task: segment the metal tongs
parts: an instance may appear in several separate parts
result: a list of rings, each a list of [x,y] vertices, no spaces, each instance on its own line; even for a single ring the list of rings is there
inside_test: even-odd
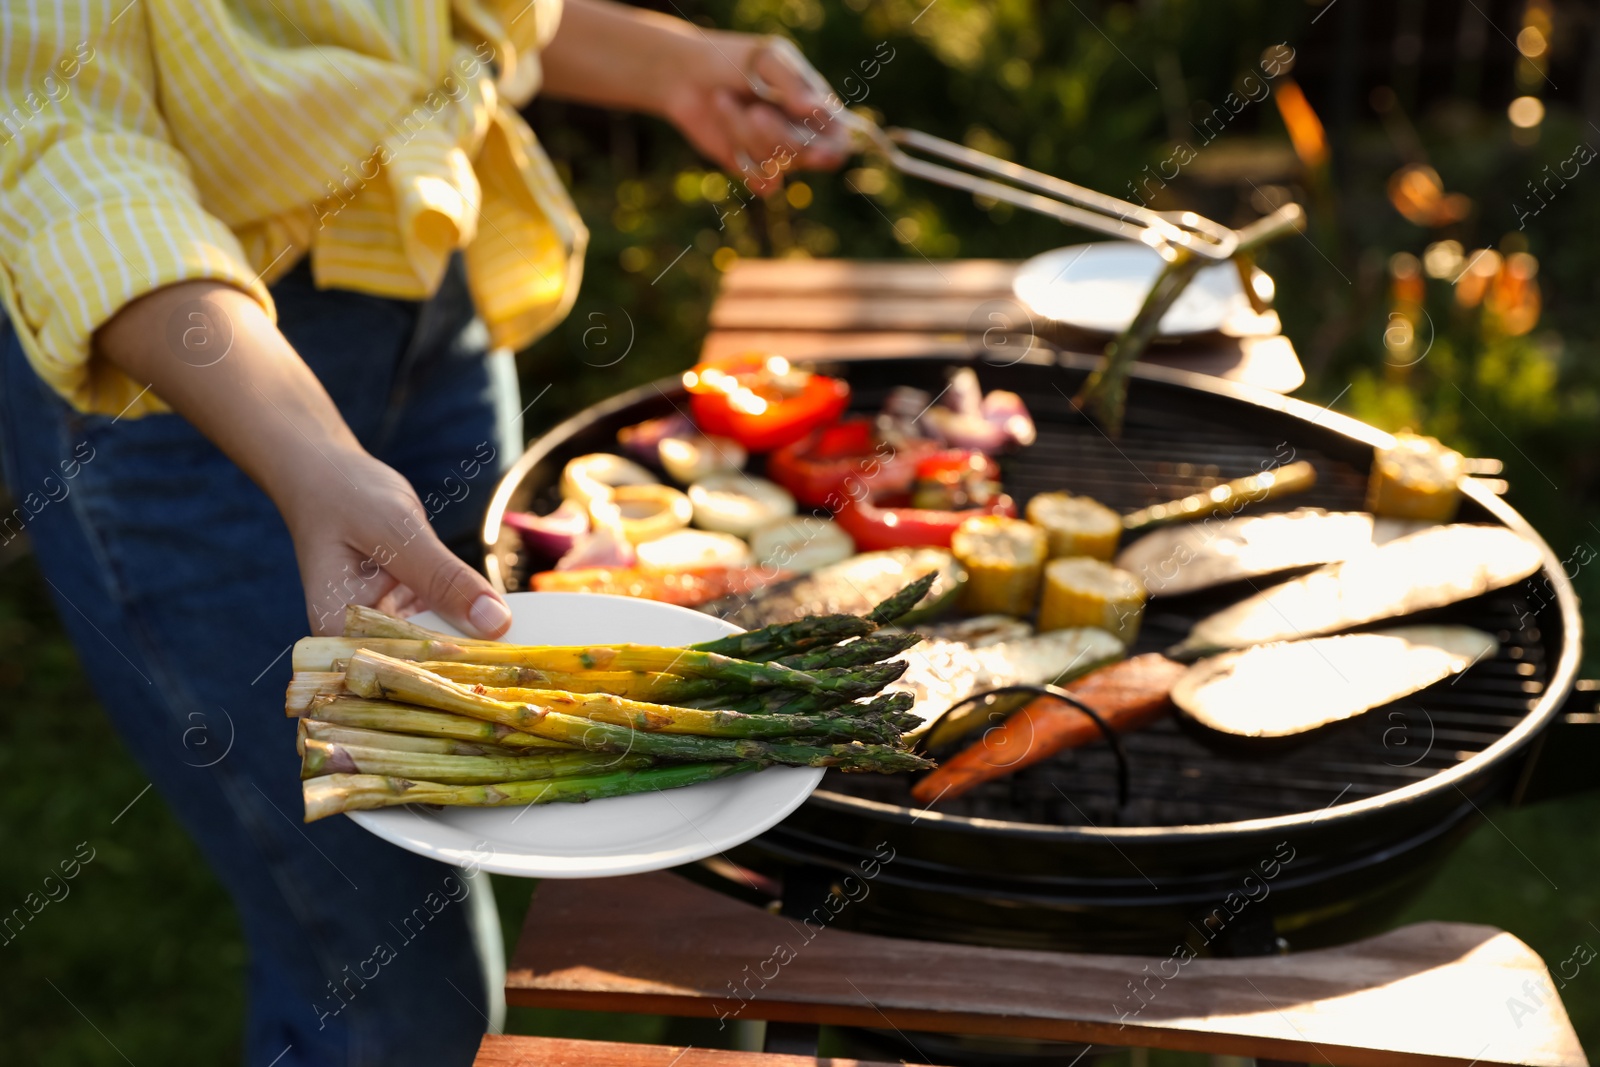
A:
[[[1237,231],[1191,211],[1158,212],[920,131],[881,127],[860,113],[849,110],[786,38],[770,38],[763,46],[786,54],[791,66],[802,73],[850,135],[857,151],[877,154],[902,173],[1041,214],[1078,227],[1151,247],[1166,264],[1131,324],[1105,347],[1106,358],[1074,398],[1075,406],[1094,415],[1113,435],[1121,430],[1129,369],[1157,333],[1158,323],[1203,266],[1231,259],[1236,263],[1245,294],[1258,314],[1270,306],[1252,282],[1253,251],[1267,242],[1305,227],[1304,211],[1296,204],[1289,204]],[[770,103],[781,104],[780,94],[749,68],[744,72],[756,96]],[[906,149],[967,168],[960,169],[911,154]]]
[[[848,129],[859,148],[874,151],[902,173],[1045,215],[1071,225],[1149,246],[1170,264],[1187,253],[1214,262],[1232,259],[1239,247],[1238,233],[1195,212],[1157,212],[920,131],[897,128],[884,129],[858,113],[843,109],[836,118]],[[909,154],[905,148],[967,167],[961,170]]]

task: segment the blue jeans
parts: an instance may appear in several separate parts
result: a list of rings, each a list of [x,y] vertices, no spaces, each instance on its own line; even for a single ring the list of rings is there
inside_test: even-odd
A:
[[[282,712],[291,643],[309,630],[291,538],[269,499],[232,463],[179,415],[123,419],[75,412],[37,378],[0,317],[0,417],[6,476],[18,510],[0,518],[0,539],[24,527],[95,690],[129,749],[202,850],[237,907],[250,952],[247,1060],[253,1067],[467,1065],[486,1027],[489,996],[473,935],[484,936],[493,910],[487,879],[397,849],[340,817],[302,826],[294,723]],[[474,316],[458,262],[437,296],[420,304],[315,288],[304,264],[272,287],[282,330],[318,376],[365,447],[411,480],[445,542],[469,547],[504,463],[486,360],[487,334]]]

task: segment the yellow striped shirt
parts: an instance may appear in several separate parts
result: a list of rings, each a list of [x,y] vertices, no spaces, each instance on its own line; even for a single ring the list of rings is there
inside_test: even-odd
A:
[[[474,301],[497,345],[521,348],[560,321],[576,295],[587,232],[542,150],[516,111],[540,86],[539,50],[555,35],[561,0],[38,0],[0,4],[0,297],[33,367],[78,409],[127,416],[165,409],[159,399],[90,351],[92,333],[132,299],[175,281],[213,278],[241,287],[273,312],[267,286],[308,253],[317,284],[415,300],[434,292],[452,252],[462,250]]]

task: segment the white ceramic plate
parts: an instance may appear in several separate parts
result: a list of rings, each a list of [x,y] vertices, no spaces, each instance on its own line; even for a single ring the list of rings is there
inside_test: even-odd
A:
[[[414,852],[457,865],[472,864],[495,873],[532,877],[572,878],[631,874],[667,868],[711,856],[760,834],[794,811],[820,783],[824,772],[818,768],[774,767],[724,780],[646,794],[601,799],[585,803],[490,809],[405,807],[350,813],[349,817],[379,837]],[[739,630],[717,618],[680,607],[635,598],[575,593],[517,593],[507,597],[515,619],[504,641],[528,644],[640,643],[678,646],[713,639]],[[415,617],[418,624],[448,631],[453,629],[430,613]]]
[[[1044,253],[1023,263],[1014,281],[1014,292],[1018,300],[1035,315],[1087,331],[1109,334],[1119,333],[1132,321],[1163,265],[1158,253],[1146,246],[1120,240],[1071,246]],[[1218,331],[1231,321],[1247,319],[1254,315],[1234,264],[1228,262],[1202,268],[1160,322],[1160,336],[1179,336]]]

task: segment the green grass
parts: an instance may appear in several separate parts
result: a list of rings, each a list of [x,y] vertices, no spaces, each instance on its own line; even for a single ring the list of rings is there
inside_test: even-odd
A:
[[[0,1062],[59,1067],[218,1065],[238,1061],[243,1012],[244,945],[225,895],[167,809],[121,746],[89,691],[30,559],[0,570],[0,809],[0,910],[26,906],[29,892],[44,898],[45,879],[85,844],[95,855],[57,895],[0,950]],[[1600,792],[1518,811],[1499,811],[1465,843],[1400,921],[1435,919],[1486,923],[1510,930],[1555,964],[1581,940],[1600,945],[1600,892],[1593,879],[1595,855],[1600,854]],[[507,1028],[513,1032],[714,1046],[734,1038],[711,1022],[512,1009]],[[1567,987],[1565,1002],[1587,1047],[1600,1049],[1600,967],[1590,966]],[[495,885],[510,946],[520,928],[532,884],[498,877]],[[1204,1062],[1192,1057],[1151,1055],[1153,1064]]]

